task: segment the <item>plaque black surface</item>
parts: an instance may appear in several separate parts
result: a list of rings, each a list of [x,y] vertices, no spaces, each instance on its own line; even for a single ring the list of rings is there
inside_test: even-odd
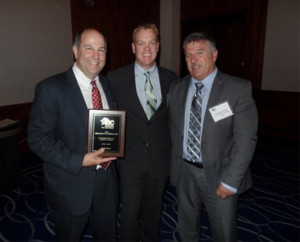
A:
[[[97,150],[101,148],[105,148],[105,152],[101,155],[105,156],[109,156],[124,157],[124,150],[125,128],[125,111],[113,110],[89,110],[88,148],[88,152],[92,152]]]

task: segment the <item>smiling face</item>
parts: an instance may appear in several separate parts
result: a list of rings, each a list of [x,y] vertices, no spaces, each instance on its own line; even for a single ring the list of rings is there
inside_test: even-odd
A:
[[[132,44],[132,50],[133,52],[136,56],[136,60],[137,64],[141,66],[142,68],[146,70],[151,68],[154,64],[156,59],[159,48],[159,43],[157,37],[157,36],[154,30],[149,28],[150,29],[141,29],[136,32],[134,40]]]
[[[76,65],[88,78],[93,80],[100,72],[104,66],[106,61],[106,45],[105,40],[102,34],[97,31],[92,29],[88,29],[81,34],[81,38],[79,46],[73,45],[73,52],[76,59]]]
[[[186,44],[185,49],[185,57],[187,65],[188,70],[192,77],[194,77],[196,80],[201,81],[211,73],[214,71],[215,67],[215,63],[217,58],[218,52],[210,46],[208,41],[197,41],[195,42],[191,42]]]

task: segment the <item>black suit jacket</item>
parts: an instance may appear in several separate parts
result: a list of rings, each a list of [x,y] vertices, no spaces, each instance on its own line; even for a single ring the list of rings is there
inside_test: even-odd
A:
[[[233,187],[238,188],[238,192],[242,192],[249,188],[252,184],[249,166],[256,146],[257,118],[257,113],[255,104],[252,98],[251,87],[251,83],[246,80],[228,75],[218,71],[213,84],[209,98],[204,119],[201,146],[204,170],[210,189],[215,192],[221,181]],[[170,114],[170,123],[172,138],[172,152],[171,177],[171,184],[176,185],[182,165],[183,143],[184,120],[185,114],[185,107],[188,88],[191,80],[191,76],[186,76],[172,86],[168,97]],[[208,109],[224,102],[228,102],[234,114],[234,115],[221,120],[217,122],[214,121]]]
[[[168,123],[167,98],[166,98],[171,82],[177,78],[176,74],[162,67],[158,67],[158,70],[162,95],[162,103],[150,120],[148,120],[138,97],[136,89],[134,71],[134,63],[130,64],[130,65],[123,67],[108,74],[109,83],[117,105],[117,109],[124,110],[127,112],[126,129],[126,149],[125,158],[117,160],[118,169],[121,174],[125,174],[129,176],[135,176],[145,171],[145,174],[155,178],[165,177],[169,175],[170,155],[171,143]]]
[[[34,102],[30,117],[28,132],[28,141],[31,148],[40,158],[44,160],[45,184],[45,192],[46,198],[51,208],[63,212],[73,215],[82,215],[90,208],[95,184],[95,167],[82,168],[82,163],[84,156],[87,152],[88,116],[88,110],[77,81],[71,67],[67,71],[48,78],[40,82],[36,87]],[[103,76],[99,76],[101,84],[105,92],[108,103],[112,110],[114,105],[107,81]],[[114,165],[114,161],[111,168],[115,170]]]

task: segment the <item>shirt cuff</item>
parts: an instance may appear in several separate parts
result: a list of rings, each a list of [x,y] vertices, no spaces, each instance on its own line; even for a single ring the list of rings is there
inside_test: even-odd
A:
[[[237,189],[222,182],[221,181],[221,185],[233,192],[236,193],[237,191]]]

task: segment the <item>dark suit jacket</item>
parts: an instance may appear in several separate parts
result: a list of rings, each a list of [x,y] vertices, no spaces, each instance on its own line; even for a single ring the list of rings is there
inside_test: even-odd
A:
[[[231,76],[218,71],[214,81],[208,102],[204,122],[201,146],[204,170],[210,188],[214,192],[221,181],[233,187],[238,188],[238,192],[243,192],[252,185],[249,167],[256,144],[257,118],[257,113],[255,104],[252,98],[251,85],[249,81]],[[185,107],[187,92],[191,77],[186,76],[173,86],[172,86],[168,97],[170,114],[170,123],[172,139],[171,183],[175,185],[178,179],[182,163],[183,145],[183,132],[185,112]],[[234,115],[226,118],[217,122],[214,121],[208,109],[215,106],[225,101],[227,101],[231,107]]]
[[[145,174],[155,178],[165,177],[169,175],[170,157],[171,142],[170,137],[168,122],[167,101],[166,96],[169,90],[171,82],[177,78],[176,74],[162,67],[158,67],[162,96],[162,102],[158,109],[149,121],[146,116],[137,94],[135,82],[134,69],[134,63],[133,63],[108,74],[109,83],[111,86],[112,92],[117,104],[117,109],[125,110],[127,112],[126,129],[126,149],[125,158],[117,160],[118,169],[121,174],[125,174],[129,176],[135,176],[145,171]]]
[[[90,208],[95,184],[95,167],[82,168],[82,163],[84,156],[87,152],[88,116],[88,110],[76,79],[71,68],[67,71],[48,78],[40,82],[36,88],[33,106],[31,113],[28,131],[28,141],[31,148],[40,158],[44,160],[45,184],[45,192],[46,198],[51,208],[63,212],[73,215],[82,215]],[[99,76],[101,84],[105,92],[107,100],[112,110],[114,108],[112,96],[109,91],[109,87],[106,80],[103,76]]]

